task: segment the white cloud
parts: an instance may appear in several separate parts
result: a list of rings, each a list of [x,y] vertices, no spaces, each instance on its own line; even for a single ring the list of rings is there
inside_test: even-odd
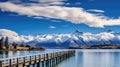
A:
[[[67,0],[29,0],[32,1],[39,2],[40,4],[49,5],[61,5],[65,4],[65,1]]]
[[[95,9],[90,9],[86,11],[92,12],[96,12],[103,13],[106,11]]]
[[[52,20],[50,19],[51,22],[62,22],[58,20]]]
[[[21,41],[19,35],[15,32],[10,30],[4,29],[0,29],[0,36],[7,37],[8,37],[10,42],[12,43],[13,42],[20,42]]]
[[[4,29],[0,29],[0,35],[5,36],[13,36],[17,37],[19,35],[15,32],[10,30]]]
[[[36,19],[44,19],[46,18],[40,17],[33,17]]]
[[[49,28],[53,29],[57,28],[54,26],[49,26]]]
[[[120,18],[116,19],[109,18],[105,16],[101,16],[90,13],[84,10],[83,8],[71,7],[55,6],[48,6],[32,5],[26,6],[21,4],[20,6],[20,4],[16,4],[9,2],[3,2],[5,3],[0,3],[0,8],[5,11],[8,11],[18,13],[20,15],[24,15],[38,17],[46,17],[51,18],[60,19],[64,20],[69,21],[75,24],[80,24],[82,23],[87,25],[91,27],[102,27],[107,26],[120,25]]]

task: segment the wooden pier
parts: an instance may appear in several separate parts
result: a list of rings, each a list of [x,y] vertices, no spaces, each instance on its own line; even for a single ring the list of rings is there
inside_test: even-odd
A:
[[[37,54],[20,57],[8,58],[6,58],[0,59],[0,67],[54,67],[51,65],[55,65],[68,58],[75,55],[75,50],[67,50],[63,51],[60,51],[51,53],[47,53]]]

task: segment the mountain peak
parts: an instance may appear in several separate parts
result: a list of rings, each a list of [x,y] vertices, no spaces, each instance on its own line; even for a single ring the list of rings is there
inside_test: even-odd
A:
[[[78,29],[73,33],[83,34],[83,32],[82,32]]]
[[[114,33],[114,31],[110,29],[106,31],[109,33]]]

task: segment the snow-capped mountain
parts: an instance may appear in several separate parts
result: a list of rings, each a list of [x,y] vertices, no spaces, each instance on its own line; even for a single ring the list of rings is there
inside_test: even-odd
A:
[[[59,47],[64,48],[73,47],[82,46],[93,45],[97,44],[101,45],[106,44],[120,44],[120,34],[118,33],[114,33],[114,32],[110,30],[106,32],[102,32],[97,34],[93,34],[88,32],[82,32],[78,30],[75,31],[75,32],[68,34],[45,34],[33,35],[35,36],[31,35],[19,35],[15,32],[10,30],[2,29],[0,29],[0,34],[1,38],[3,36],[7,36],[9,37],[9,41],[12,42],[16,42],[28,44],[38,46],[42,46],[52,48]]]

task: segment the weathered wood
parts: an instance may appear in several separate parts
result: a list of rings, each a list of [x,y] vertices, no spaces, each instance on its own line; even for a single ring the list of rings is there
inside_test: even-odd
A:
[[[62,51],[50,53],[38,54],[26,56],[20,57],[8,58],[0,59],[0,67],[30,67],[31,64],[33,67],[35,66],[40,67],[40,66],[44,67],[45,66],[49,67],[50,66],[55,65],[68,58],[71,56],[74,56],[75,55],[75,51],[73,50],[70,50],[66,51]],[[8,63],[5,63],[5,61],[8,61]],[[40,61],[42,64],[43,65],[40,65]]]

